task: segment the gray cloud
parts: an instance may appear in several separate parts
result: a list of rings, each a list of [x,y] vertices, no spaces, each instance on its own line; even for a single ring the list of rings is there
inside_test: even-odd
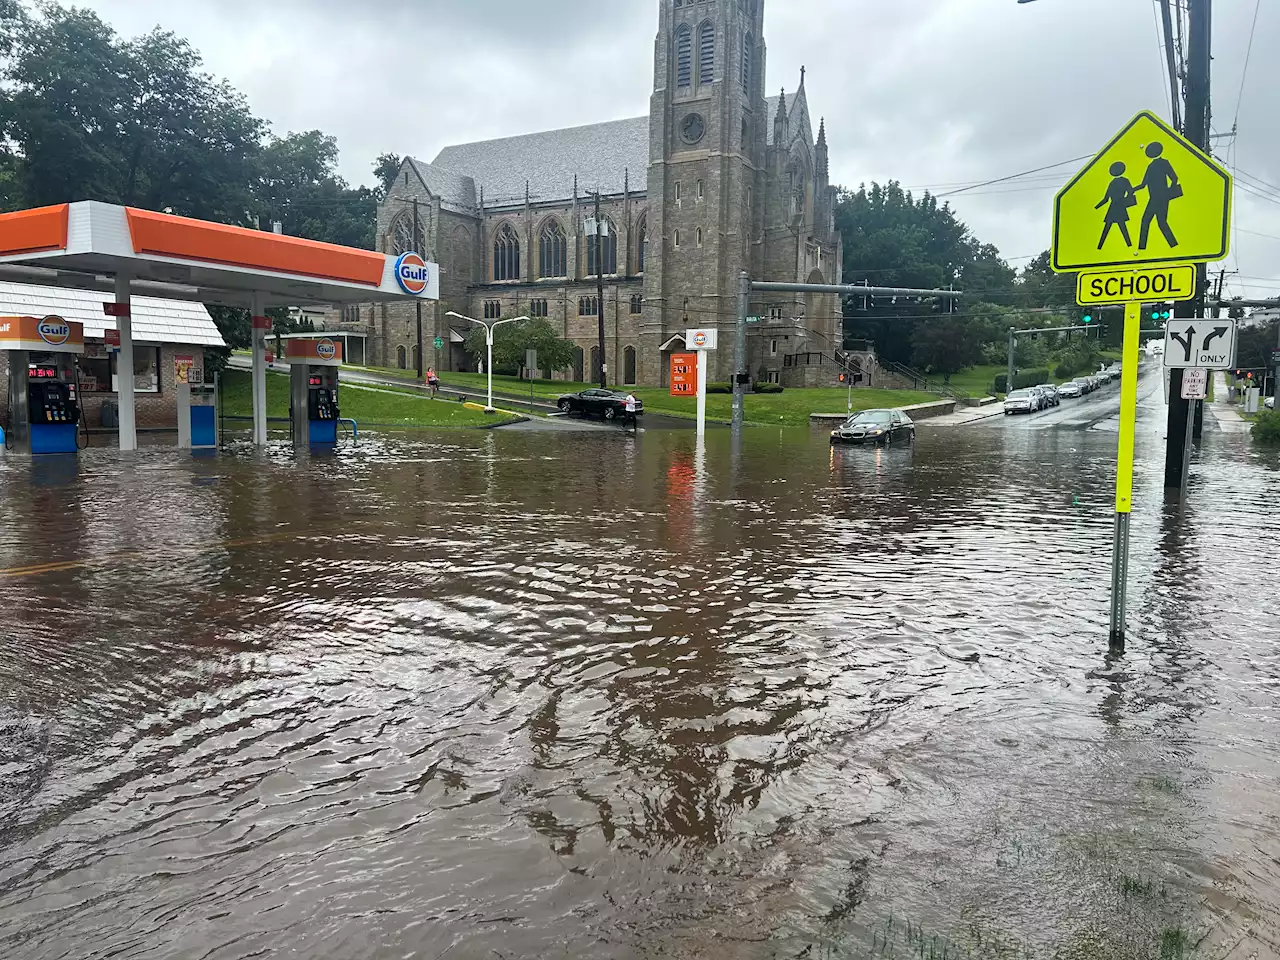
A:
[[[83,0],[127,36],[159,25],[187,36],[204,53],[210,69],[234,82],[278,131],[318,127],[339,137],[347,179],[367,183],[373,158],[385,149],[429,158],[447,144],[647,113],[658,0],[397,0],[373,5],[330,0]],[[804,63],[812,110],[828,119],[834,179],[849,185],[890,178],[939,193],[1091,153],[1140,108],[1168,114],[1168,99],[1151,0],[1043,0],[1027,6],[999,0],[765,0],[769,91],[794,90]],[[1074,170],[1064,165],[1039,178],[961,193],[951,201],[977,234],[1011,257],[1033,255],[1047,246],[1052,193]],[[1256,178],[1280,187],[1280,130],[1271,119],[1278,86],[1269,62],[1280,35],[1280,7],[1263,3],[1235,141],[1218,140],[1219,154]],[[1280,205],[1240,190],[1229,290],[1251,296],[1280,294],[1280,242],[1256,234],[1280,235]],[[1217,0],[1215,7],[1215,130],[1230,131],[1234,120],[1254,0]]]

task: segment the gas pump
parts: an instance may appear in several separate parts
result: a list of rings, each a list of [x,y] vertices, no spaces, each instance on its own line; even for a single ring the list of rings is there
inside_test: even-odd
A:
[[[79,381],[75,358],[84,351],[83,325],[54,317],[0,317],[0,350],[7,350],[9,374],[7,443],[20,452],[38,455],[77,453],[81,422]]]
[[[331,447],[337,444],[337,430],[340,413],[338,401],[339,371],[342,361],[341,344],[327,338],[319,339],[292,339],[288,341],[287,354],[291,370],[291,415],[293,439],[296,446]]]

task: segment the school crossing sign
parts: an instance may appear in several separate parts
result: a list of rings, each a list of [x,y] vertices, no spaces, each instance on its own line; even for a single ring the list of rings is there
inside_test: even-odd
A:
[[[1229,251],[1233,187],[1232,175],[1156,116],[1144,110],[1056,195],[1051,266],[1056,272],[1075,272],[1124,267],[1144,268],[1168,264],[1210,262],[1224,259]],[[1158,296],[1151,299],[1176,299]]]

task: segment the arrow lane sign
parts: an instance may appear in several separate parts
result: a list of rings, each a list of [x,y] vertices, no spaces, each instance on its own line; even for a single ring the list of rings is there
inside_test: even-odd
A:
[[[1186,320],[1170,320],[1166,325],[1166,333],[1164,365],[1169,368],[1184,368],[1229,369],[1235,362],[1237,335],[1236,325],[1232,322],[1217,325],[1207,328],[1203,326],[1204,321]],[[1198,330],[1196,323],[1202,323]]]

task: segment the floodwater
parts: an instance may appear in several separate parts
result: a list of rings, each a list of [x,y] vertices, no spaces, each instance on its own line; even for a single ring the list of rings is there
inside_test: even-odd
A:
[[[700,456],[689,432],[373,436],[331,458],[297,458],[284,446],[193,461],[166,450],[88,452],[75,467],[0,460],[0,958],[12,960],[111,958],[749,958],[854,957],[1092,958],[1273,957],[1280,951],[1280,806],[1278,780],[1280,465],[1237,436],[1207,435],[1186,505],[1164,504],[1158,428],[1141,436],[1128,653],[1107,653],[1113,433],[1089,430],[923,428],[915,449],[829,450],[820,432],[751,430],[743,451],[715,433]]]

